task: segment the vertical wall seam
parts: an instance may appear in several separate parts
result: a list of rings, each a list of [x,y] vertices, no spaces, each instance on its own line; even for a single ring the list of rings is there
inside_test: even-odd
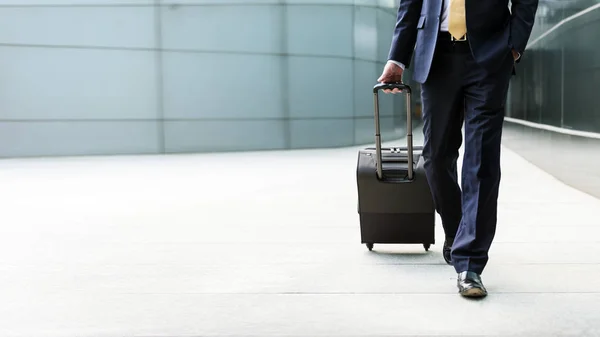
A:
[[[564,60],[565,56],[564,49],[564,44],[561,48],[561,89],[561,93],[560,97],[561,101],[561,119],[560,126],[564,128],[565,126],[564,121],[565,93],[565,84],[564,86],[565,78],[565,64]]]
[[[154,0],[154,20],[155,42],[156,47],[155,54],[156,88],[156,100],[158,116],[157,115],[158,143],[158,149],[160,153],[166,153],[165,127],[164,86],[163,66],[162,47],[163,47],[162,40],[162,23],[161,0]]]
[[[351,20],[352,24],[351,40],[352,56],[351,60],[352,64],[351,73],[351,80],[352,84],[351,89],[351,97],[353,98],[352,105],[352,139],[351,144],[354,145],[357,143],[356,136],[356,105],[357,101],[356,92],[356,66],[357,68],[356,59],[357,58],[356,51],[356,11],[360,8],[354,4],[351,6],[352,10]]]
[[[290,56],[289,52],[288,35],[289,31],[286,19],[288,15],[288,6],[285,0],[279,0],[280,12],[281,36],[280,46],[281,48],[281,72],[280,76],[281,86],[281,95],[283,124],[282,122],[284,141],[284,148],[288,149],[292,149],[292,143],[290,109],[290,64],[289,60]]]

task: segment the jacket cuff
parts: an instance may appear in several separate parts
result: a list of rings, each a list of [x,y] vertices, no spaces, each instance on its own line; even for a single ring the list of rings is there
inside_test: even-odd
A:
[[[391,60],[386,61],[389,63],[392,63],[398,66],[402,69],[404,70],[405,69],[405,65],[402,63],[397,61]]]

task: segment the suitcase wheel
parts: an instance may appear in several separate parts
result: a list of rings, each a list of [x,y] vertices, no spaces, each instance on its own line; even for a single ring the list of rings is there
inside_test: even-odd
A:
[[[366,245],[370,252],[371,250],[372,252],[372,250],[374,246],[374,244],[372,243],[367,243]]]

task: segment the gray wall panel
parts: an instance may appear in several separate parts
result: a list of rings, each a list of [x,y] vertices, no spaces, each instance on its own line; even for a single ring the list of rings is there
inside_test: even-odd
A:
[[[156,102],[157,86],[155,53],[146,51],[22,47],[0,47],[0,67],[2,74],[0,78],[0,119],[23,120],[148,119],[156,119],[158,115]]]
[[[255,120],[231,121],[171,121],[165,122],[165,151],[173,153],[182,152],[210,152],[243,150],[286,149],[285,120]]]
[[[0,20],[4,29],[0,29],[0,43],[9,44],[27,44],[40,45],[133,48],[154,48],[156,44],[155,38],[154,23],[155,9],[150,6],[87,7],[83,6],[72,7],[58,6],[50,6],[46,7],[0,7]]]
[[[378,55],[377,59],[382,62],[386,61],[389,53],[395,25],[396,21],[396,15],[385,10],[380,7],[377,11],[377,34],[378,42],[377,49]]]
[[[380,76],[382,68],[379,63],[359,60],[354,60],[354,116],[359,117],[373,117],[374,113],[374,103],[372,90],[374,79],[376,79]]]
[[[50,121],[48,122],[0,122],[0,157],[31,156],[82,155],[140,154],[153,154],[159,152],[158,136],[159,130],[157,122],[145,121],[104,121],[100,122],[76,121]]]
[[[378,13],[378,8],[372,7],[354,7],[354,56],[358,59],[373,61],[384,61],[378,58],[378,31],[377,27]]]
[[[310,148],[328,146],[334,147],[341,146],[348,146],[353,144],[354,121],[351,117],[347,119],[323,119],[301,120],[292,120],[290,125],[291,141],[291,148]]]
[[[147,6],[153,5],[155,0],[0,0],[0,6],[6,6],[4,5],[15,6],[84,6],[88,6],[125,5],[149,5]]]
[[[288,52],[294,54],[326,56],[349,57],[353,57],[353,8],[350,6],[293,6],[289,5],[286,10],[285,21],[287,25],[287,38]]]
[[[249,5],[278,4],[282,2],[281,0],[159,0],[159,3],[165,5],[217,5],[221,6],[225,4],[228,5],[238,5],[242,4],[245,5]]]
[[[232,5],[228,4],[219,6],[166,6],[161,8],[163,47],[167,49],[213,51],[225,51],[249,53],[282,53],[282,16],[283,10],[281,6]],[[224,18],[235,18],[235,24],[229,19]]]
[[[289,61],[289,90],[290,118],[303,118],[312,117],[316,118],[331,117],[353,117],[353,73],[352,60],[348,59],[319,58],[311,57],[300,57],[290,56]]]
[[[298,4],[303,5],[352,5],[354,4],[354,0],[283,0],[284,3],[298,5]]]
[[[170,119],[190,118],[195,119],[247,119],[282,118],[283,108],[282,63],[282,57],[273,55],[256,55],[238,54],[165,52],[162,57],[163,61],[163,78],[165,118]]]

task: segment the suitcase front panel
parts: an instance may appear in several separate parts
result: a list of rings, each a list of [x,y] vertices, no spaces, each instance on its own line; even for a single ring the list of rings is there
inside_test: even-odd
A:
[[[435,239],[434,214],[428,213],[414,213],[408,214],[396,213],[392,214],[372,213],[360,213],[361,231],[361,243],[383,243],[392,244],[396,243],[411,244],[435,244]]]
[[[357,178],[359,205],[359,211],[367,213],[432,213],[435,211],[433,201],[423,165],[423,158],[419,155],[415,156],[418,160],[414,168],[413,180],[395,179],[405,175],[406,170],[402,169],[402,163],[398,164],[399,170],[384,170],[383,180],[378,178],[376,172],[376,159],[372,151],[362,149],[359,153],[357,173]],[[387,168],[384,162],[383,169]]]

